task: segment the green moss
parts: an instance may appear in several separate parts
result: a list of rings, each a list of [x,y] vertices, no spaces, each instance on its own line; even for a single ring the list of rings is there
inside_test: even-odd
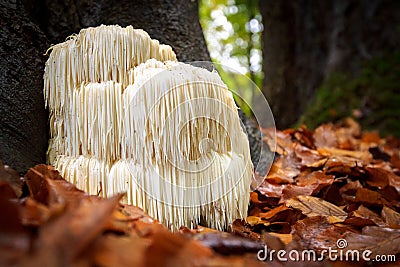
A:
[[[360,122],[361,126],[366,129],[378,130],[384,135],[391,134],[400,137],[400,50],[379,58],[375,58],[366,62],[362,63],[360,75],[354,77],[348,74],[339,72],[333,73],[327,78],[319,88],[314,100],[306,110],[298,123],[303,123],[311,128],[315,128],[320,124],[328,121],[333,122],[337,121],[349,116],[354,118]]]

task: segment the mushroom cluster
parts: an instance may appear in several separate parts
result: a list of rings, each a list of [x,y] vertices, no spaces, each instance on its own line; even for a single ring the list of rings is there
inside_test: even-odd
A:
[[[218,229],[226,229],[235,219],[246,217],[253,170],[247,138],[241,127],[236,106],[232,94],[216,72],[176,61],[176,56],[170,47],[150,38],[146,32],[129,27],[103,26],[85,29],[65,42],[53,46],[45,68],[44,81],[45,100],[50,112],[50,138],[47,159],[65,178],[90,194],[109,196],[121,192],[126,192],[124,202],[141,207],[147,213],[174,230],[183,225],[194,228],[199,223]]]

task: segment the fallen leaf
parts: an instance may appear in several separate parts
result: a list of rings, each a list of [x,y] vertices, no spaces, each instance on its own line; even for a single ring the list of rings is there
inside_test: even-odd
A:
[[[347,218],[347,213],[340,208],[335,205],[316,197],[308,196],[298,196],[286,201],[286,205],[300,210],[309,217],[317,216],[334,217],[335,222],[343,221]]]
[[[385,206],[384,206],[382,210],[382,217],[389,228],[400,228],[400,214],[397,212]]]
[[[378,132],[374,131],[376,132],[363,132],[361,137],[361,141],[365,143],[368,143],[374,145],[378,145],[381,141],[381,139]]]
[[[266,142],[272,152],[275,152],[281,155],[285,155],[291,152],[292,150],[291,146],[293,142],[291,139],[291,135],[275,129],[276,128],[266,128],[262,129],[262,130],[265,135],[266,135],[263,139],[264,142]],[[274,141],[274,136],[276,140],[276,144]]]
[[[48,187],[47,180],[62,180],[62,178],[57,171],[53,169],[53,167],[44,164],[40,164],[29,170],[26,174],[24,178],[29,190],[31,196],[37,201],[48,206],[49,202],[49,192]]]
[[[328,220],[326,216],[315,216],[313,217],[308,217],[302,220],[299,220],[293,227],[292,235],[293,239],[292,243],[288,245],[288,249],[295,249],[300,250],[309,249],[313,249],[319,252],[324,249],[334,248],[338,239],[342,238],[345,231],[341,231],[341,229],[331,224]]]
[[[395,255],[400,253],[400,230],[398,229],[384,228],[376,226],[367,226],[363,228],[361,235],[357,233],[352,232],[346,233],[344,237],[348,245],[345,249],[345,251],[352,250],[364,251],[365,250],[372,250],[371,259],[377,255]]]
[[[267,179],[265,179],[262,183],[257,189],[259,192],[268,197],[280,198],[283,190],[285,186],[284,184],[276,184]],[[253,193],[254,192],[250,193],[253,194]]]
[[[148,247],[145,254],[145,265],[148,266],[206,266],[209,260],[214,254],[210,248],[203,246],[198,242],[194,240],[189,240],[181,235],[172,233],[164,228],[160,228],[159,230],[149,237],[152,243]]]
[[[362,186],[359,180],[353,181],[349,180],[351,181],[347,181],[347,183],[339,189],[340,194],[354,195],[354,197],[356,193],[359,188],[362,188]]]
[[[390,161],[393,166],[399,170],[400,170],[400,155],[399,151],[395,151],[391,157]]]
[[[23,225],[33,227],[31,226],[38,227],[40,226],[44,223],[49,219],[52,214],[56,212],[56,206],[55,208],[54,206],[52,211],[46,206],[36,201],[32,198],[29,197],[21,201],[21,205],[19,207],[20,220]],[[58,207],[61,209],[64,207]]]
[[[362,205],[361,204],[357,210],[351,212],[344,222],[346,224],[358,227],[371,226],[375,225],[384,226],[385,224],[381,218],[375,213],[364,206]]]
[[[300,169],[299,171],[301,165],[299,159],[293,155],[289,156],[284,156],[279,158],[273,163],[269,172],[266,177],[266,179],[271,180],[275,183],[290,183],[294,182],[294,178],[298,175],[300,174]]]
[[[301,145],[295,145],[294,148],[294,152],[297,158],[301,159],[301,164],[304,166],[312,167],[313,166],[319,166],[319,165],[322,159],[324,163],[326,161],[325,157],[320,155],[317,151]]]
[[[289,244],[292,240],[293,239],[292,234],[285,234],[271,232],[269,233],[264,233],[269,235],[272,236],[273,236],[280,239],[280,240],[285,246]]]
[[[93,266],[112,267],[139,266],[145,266],[146,259],[145,258],[146,252],[152,241],[133,236],[126,236],[104,235],[106,236],[101,236],[95,240],[90,248],[86,253],[91,259]]]
[[[109,199],[102,199],[95,197],[82,198],[78,205],[68,205],[64,213],[48,222],[40,228],[38,240],[35,244],[35,251],[30,258],[24,258],[21,265],[28,263],[38,266],[43,265],[53,266],[68,265],[72,264],[78,255],[87,249],[87,248],[105,228],[112,213],[116,207],[121,196],[120,195]],[[52,180],[46,180],[49,182]]]
[[[17,266],[20,258],[27,254],[29,251],[31,242],[30,235],[29,231],[22,224],[19,217],[19,211],[18,202],[2,197],[0,197],[0,209],[1,213],[0,218],[0,266]],[[15,193],[14,191],[8,183],[2,186],[4,191],[8,185],[8,191]]]
[[[265,195],[258,191],[255,191],[250,193],[250,203],[256,207],[263,209],[266,207],[275,207],[277,204],[278,206],[279,198],[279,194],[271,192],[271,194],[268,193]],[[259,189],[264,191],[262,192],[266,192],[263,190],[266,188],[259,188]],[[274,195],[277,197],[271,197],[268,195]],[[265,181],[267,184],[269,184],[269,182]]]
[[[351,160],[352,158],[360,164],[367,165],[372,159],[372,155],[367,151],[356,151],[340,149],[336,148],[324,147],[323,148],[319,148],[317,151],[323,156],[330,157],[334,157],[340,160],[343,159],[347,159]],[[347,160],[341,160],[345,162],[349,160]]]
[[[294,131],[292,135],[297,139],[299,143],[303,145],[312,149],[314,149],[315,148],[313,136],[313,132],[306,127],[305,125],[301,125],[298,129]]]
[[[280,203],[286,203],[291,199],[294,197],[299,196],[309,196],[316,191],[319,186],[318,184],[313,184],[309,185],[305,185],[301,186],[293,185],[286,185],[282,192],[282,197],[280,201]]]
[[[9,182],[0,181],[0,198],[4,199],[5,200],[9,200],[15,198],[17,198],[17,195],[15,191],[9,183]]]
[[[194,241],[195,239],[205,246],[212,248],[216,252],[223,255],[242,254],[252,252],[257,252],[262,249],[264,244],[262,242],[258,241],[251,240],[243,237],[234,235],[229,233],[218,232],[214,233],[207,233],[195,235]]]
[[[366,206],[380,206],[387,203],[387,202],[378,192],[374,191],[364,188],[358,188],[356,194],[354,201],[354,202],[362,204]]]
[[[20,197],[22,193],[23,179],[19,176],[18,172],[14,170],[7,165],[3,165],[2,161],[0,161],[0,182],[3,183],[8,183],[14,192],[17,197]]]
[[[383,169],[367,167],[365,168],[368,174],[367,180],[366,182],[371,186],[377,187],[378,188],[382,188],[387,186],[389,182],[389,178],[390,172]]]
[[[261,239],[261,235],[258,233],[253,232],[251,227],[247,222],[243,220],[237,219],[232,224],[232,232],[238,235],[258,241]]]
[[[285,205],[281,205],[265,213],[260,213],[260,218],[269,222],[288,222],[289,224],[293,224],[299,219],[303,216],[302,215],[298,210],[286,207]]]
[[[338,186],[338,183],[333,183],[333,184],[322,187],[317,194],[313,194],[313,195],[331,203],[335,205],[340,206],[345,204],[345,202],[341,194],[340,195],[340,190]]]
[[[330,147],[337,147],[338,145],[337,135],[335,130],[333,124],[323,124],[315,129],[313,136],[313,137],[315,141],[315,145],[317,148]]]
[[[296,185],[303,186],[316,184],[321,185],[329,185],[333,183],[334,181],[334,176],[332,175],[328,175],[324,173],[320,170],[316,171],[314,171],[306,175],[299,175],[296,179]]]

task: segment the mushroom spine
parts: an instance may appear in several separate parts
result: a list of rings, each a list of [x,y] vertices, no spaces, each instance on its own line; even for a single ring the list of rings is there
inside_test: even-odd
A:
[[[150,38],[146,32],[129,27],[103,26],[85,29],[65,42],[52,47],[44,75],[44,90],[45,100],[50,112],[50,131],[51,137],[47,154],[49,163],[54,165],[65,178],[89,193],[110,196],[119,192],[126,192],[125,202],[138,206],[162,223],[175,230],[182,226],[194,227],[200,222],[217,229],[224,229],[236,219],[246,217],[253,169],[247,138],[241,127],[236,106],[231,93],[221,79],[217,72],[177,62],[175,54],[170,47]]]

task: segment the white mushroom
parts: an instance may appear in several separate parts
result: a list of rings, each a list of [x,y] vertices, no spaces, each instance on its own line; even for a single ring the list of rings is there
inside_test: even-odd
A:
[[[119,192],[126,192],[125,202],[142,207],[144,211],[175,231],[182,225],[194,227],[200,222],[217,229],[225,229],[236,219],[246,217],[253,168],[250,159],[248,140],[241,127],[236,106],[231,93],[216,72],[176,62],[176,57],[171,48],[151,39],[144,31],[116,26],[102,26],[83,30],[65,42],[53,47],[45,70],[45,99],[50,111],[51,139],[49,143],[48,159],[65,178],[89,193],[110,196]]]

